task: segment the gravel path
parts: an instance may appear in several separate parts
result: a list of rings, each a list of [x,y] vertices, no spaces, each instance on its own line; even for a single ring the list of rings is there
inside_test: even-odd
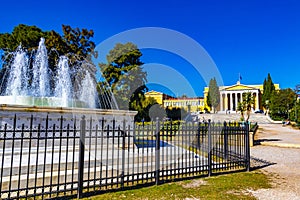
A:
[[[251,156],[262,159],[268,161],[273,164],[263,168],[262,171],[267,174],[271,178],[273,183],[273,187],[269,189],[262,189],[255,191],[248,191],[254,196],[259,199],[264,200],[276,199],[277,200],[300,200],[300,148],[290,148],[273,146],[270,144],[272,146],[266,145],[258,145],[251,148]],[[265,140],[267,138],[271,142],[273,137],[275,142],[279,143],[275,139],[280,138],[280,144],[291,144],[291,146],[295,144],[300,144],[298,142],[300,138],[300,131],[296,130],[292,131],[289,127],[284,127],[276,125],[272,125],[263,125],[257,135],[257,139],[261,140]]]

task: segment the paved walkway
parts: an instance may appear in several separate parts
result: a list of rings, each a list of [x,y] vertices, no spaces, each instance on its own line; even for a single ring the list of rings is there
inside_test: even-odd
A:
[[[281,124],[259,124],[260,127],[255,137],[256,141],[256,145],[253,147],[251,147],[251,156],[264,160],[268,161],[270,165],[263,168],[262,167],[262,171],[267,174],[272,181],[273,188],[268,189],[262,189],[254,191],[249,191],[252,195],[261,200],[268,200],[272,199],[281,200],[300,200],[300,153],[300,130],[293,129],[292,127],[288,126],[283,127]]]
[[[255,136],[255,143],[258,144],[271,146],[286,147],[296,148],[300,148],[300,129],[296,129],[290,126],[282,126],[282,124],[259,124],[259,128],[257,133]]]

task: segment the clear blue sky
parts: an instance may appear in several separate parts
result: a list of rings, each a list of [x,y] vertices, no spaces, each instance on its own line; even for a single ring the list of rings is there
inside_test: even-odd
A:
[[[300,83],[300,1],[294,0],[274,1],[256,0],[245,0],[241,1],[233,0],[220,1],[214,0],[177,0],[127,1],[123,0],[95,1],[79,1],[75,0],[71,1],[36,1],[29,0],[25,1],[1,1],[0,24],[0,33],[11,32],[13,28],[19,24],[35,25],[44,30],[54,30],[61,33],[61,24],[67,24],[75,27],[93,29],[95,33],[93,41],[97,44],[118,33],[136,28],[149,27],[161,27],[179,32],[191,38],[201,45],[211,57],[220,73],[225,85],[236,84],[239,72],[242,77],[241,83],[248,84],[262,84],[268,73],[270,73],[274,83],[279,83],[281,88],[293,88]],[[194,71],[191,64],[173,52],[151,49],[144,49],[142,59],[143,63],[157,63],[163,65],[165,69],[173,69],[185,78],[192,86],[194,93],[190,93],[181,83],[181,79],[173,78],[175,89],[171,89],[170,94],[181,95],[185,93],[189,96],[203,96],[203,88],[206,84],[202,77]],[[158,72],[156,73],[157,83],[149,85],[150,89],[158,89],[160,84],[159,80],[166,80],[167,74]],[[169,89],[165,87],[165,92]]]

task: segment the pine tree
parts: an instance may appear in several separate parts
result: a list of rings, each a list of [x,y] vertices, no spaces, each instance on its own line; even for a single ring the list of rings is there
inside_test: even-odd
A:
[[[125,44],[117,43],[113,49],[109,51],[109,53],[107,56],[107,63],[100,63],[99,66],[103,76],[107,82],[110,87],[118,105],[119,109],[126,110],[135,110],[140,111],[136,118],[136,120],[140,119],[147,116],[142,116],[142,109],[145,106],[143,101],[146,99],[144,94],[148,89],[146,86],[147,78],[147,74],[142,67],[143,63],[140,59],[142,54],[135,44],[129,42]]]

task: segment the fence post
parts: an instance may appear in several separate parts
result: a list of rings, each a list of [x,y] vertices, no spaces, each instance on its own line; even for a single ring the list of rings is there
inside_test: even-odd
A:
[[[121,132],[122,136],[121,134],[122,138],[122,165],[121,180],[121,187],[123,190],[124,186],[124,182],[125,168],[125,153],[126,143],[125,145],[126,141],[125,143],[126,129],[126,123],[124,118],[123,123],[123,130]]]
[[[155,176],[155,181],[156,185],[160,185],[159,184],[160,175],[159,177],[160,169],[159,171],[160,167],[160,123],[159,118],[156,118],[156,128],[155,132],[156,140],[155,162],[155,169],[156,167]]]
[[[224,158],[227,159],[228,157],[228,135],[227,124],[225,120],[224,123],[224,155],[225,153]]]
[[[211,176],[212,174],[212,143],[211,139],[212,141],[211,130],[211,121],[209,118],[208,123],[208,176]]]
[[[83,114],[82,119],[80,122],[80,134],[79,149],[79,153],[78,170],[78,183],[77,196],[78,200],[80,198],[82,198],[83,190],[83,186],[84,168],[84,157],[85,145],[85,141],[86,123],[85,117]]]
[[[201,144],[200,137],[200,132],[201,134],[200,129],[201,124],[199,121],[197,124],[198,128],[197,126],[197,148],[200,149],[200,142]],[[202,141],[203,143],[203,140]]]
[[[250,169],[250,144],[249,140],[250,142],[249,137],[249,125],[247,122],[245,127],[246,127],[245,133],[246,131],[245,136],[245,145],[246,161],[245,159],[246,163],[246,169],[249,173]]]

